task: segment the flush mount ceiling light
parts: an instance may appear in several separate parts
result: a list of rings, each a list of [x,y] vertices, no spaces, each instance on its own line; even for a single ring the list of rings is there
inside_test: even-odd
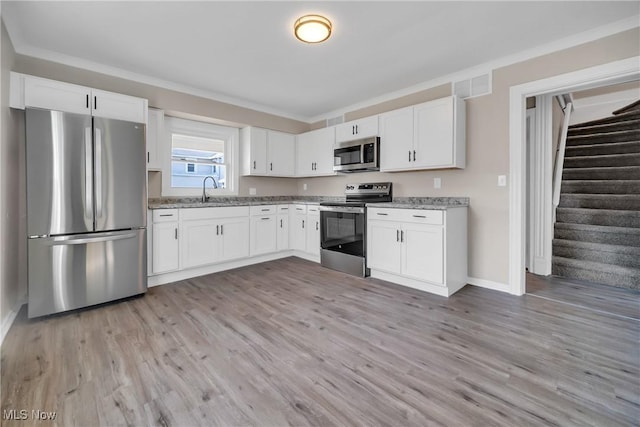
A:
[[[306,43],[319,43],[325,41],[330,37],[332,30],[332,23],[326,18],[319,15],[306,15],[299,18],[294,25],[294,33],[297,39]]]

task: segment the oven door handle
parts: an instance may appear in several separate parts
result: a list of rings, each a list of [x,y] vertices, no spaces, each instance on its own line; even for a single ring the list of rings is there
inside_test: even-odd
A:
[[[335,206],[320,206],[319,211],[330,212],[354,213],[365,213],[365,208],[363,207],[336,206]]]

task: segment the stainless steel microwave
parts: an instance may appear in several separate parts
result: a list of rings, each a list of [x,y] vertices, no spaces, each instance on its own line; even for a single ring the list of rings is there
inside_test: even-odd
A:
[[[362,139],[337,143],[334,148],[334,163],[333,170],[339,172],[350,172],[373,171],[379,170],[379,152],[380,137],[370,137]]]

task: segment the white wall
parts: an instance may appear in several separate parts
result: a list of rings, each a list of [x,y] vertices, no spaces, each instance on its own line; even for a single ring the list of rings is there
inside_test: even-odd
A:
[[[24,113],[9,109],[9,72],[14,65],[15,53],[3,22],[1,22],[1,59],[0,78],[1,82],[0,101],[0,257],[0,318],[2,322],[1,339],[3,339],[9,325],[26,294],[26,262],[25,237],[26,233],[24,188],[25,188],[23,143],[24,139]]]

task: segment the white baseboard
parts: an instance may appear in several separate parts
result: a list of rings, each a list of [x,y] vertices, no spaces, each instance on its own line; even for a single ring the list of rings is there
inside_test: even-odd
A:
[[[510,293],[510,286],[507,284],[478,278],[472,277],[467,277],[467,283],[476,286],[484,288],[503,292]]]
[[[148,286],[151,287],[162,285],[200,276],[263,262],[270,261],[291,256],[296,256],[317,263],[321,262],[319,256],[314,255],[303,252],[291,250],[246,258],[237,260],[216,264],[165,273],[148,277]]]
[[[0,347],[3,342],[18,314],[23,305],[27,303],[25,298],[21,298],[14,306],[4,317],[2,320],[0,332]]]

